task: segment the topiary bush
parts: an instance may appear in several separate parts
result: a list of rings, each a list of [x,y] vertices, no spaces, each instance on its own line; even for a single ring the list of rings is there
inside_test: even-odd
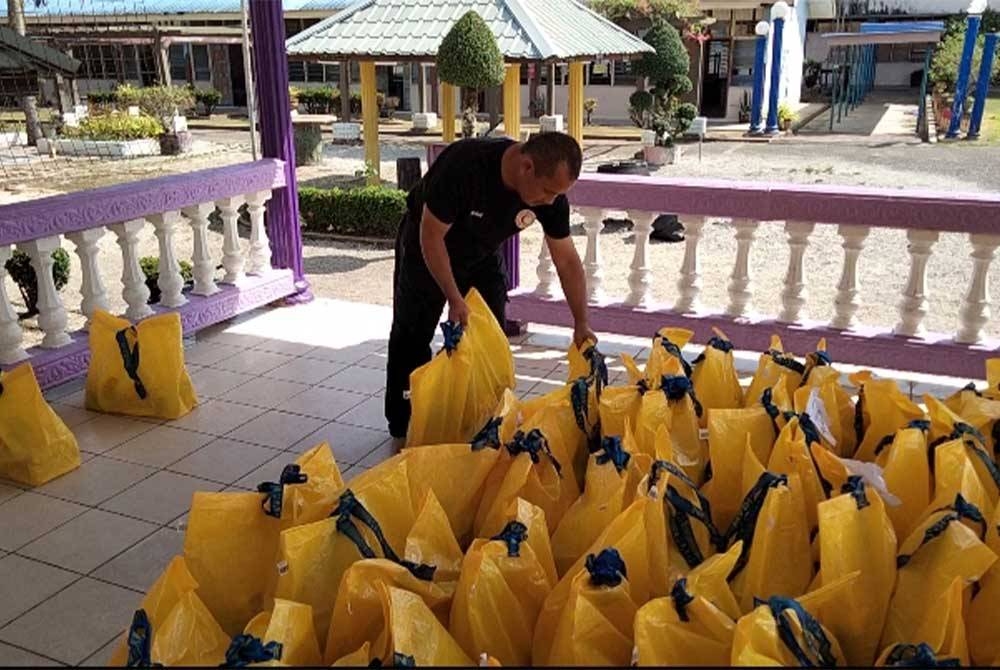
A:
[[[299,189],[299,209],[304,229],[311,232],[363,237],[385,238],[390,239],[395,237],[400,222],[406,210],[406,193],[398,189],[379,186],[369,186],[352,189],[324,189],[305,187]]]
[[[214,88],[209,89],[196,89],[194,94],[196,102],[201,105],[206,116],[211,116],[216,107],[222,103],[222,94]]]
[[[161,292],[158,286],[159,272],[159,257],[148,256],[140,258],[140,266],[146,278],[145,283],[151,295],[146,303],[151,305],[158,304],[161,298]],[[179,260],[179,266],[181,275],[185,283],[185,288],[190,288],[193,281],[193,267],[190,262],[183,260]]]
[[[29,318],[38,314],[38,293],[37,276],[31,262],[30,255],[16,249],[6,263],[5,268],[16,284],[26,305],[26,311],[18,316],[22,319]],[[57,290],[62,290],[68,283],[70,276],[70,256],[64,249],[57,249],[51,254],[54,261],[53,270],[53,278]]]
[[[646,54],[634,64],[634,72],[641,77],[648,77],[661,96],[672,98],[691,92],[693,85],[688,75],[690,68],[690,57],[682,42],[680,34],[676,28],[665,22],[659,22],[653,26],[643,39],[656,50],[654,54]]]
[[[196,104],[195,93],[188,86],[158,86],[138,88],[130,85],[122,85],[116,90],[118,103],[124,107],[131,105],[139,106],[142,112],[159,120],[166,126],[176,109],[181,115],[186,115],[193,110]]]
[[[463,137],[471,137],[475,130],[475,114],[478,110],[478,95],[481,90],[501,85],[504,78],[503,56],[489,27],[480,15],[474,11],[469,11],[456,22],[443,39],[439,48],[436,62],[439,80],[464,89]]]
[[[654,103],[653,96],[647,91],[636,91],[629,96],[629,110],[630,118],[634,125],[640,128],[647,128],[649,124],[649,116],[653,109]]]
[[[78,126],[74,127],[68,126],[63,128],[63,133],[65,137],[99,141],[126,141],[140,139],[154,139],[163,134],[164,129],[159,120],[147,115],[133,117],[121,112],[113,112],[109,114],[89,116],[81,120]]]

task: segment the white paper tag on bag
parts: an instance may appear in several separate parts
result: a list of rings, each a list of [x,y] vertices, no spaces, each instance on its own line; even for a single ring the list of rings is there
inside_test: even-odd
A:
[[[812,388],[805,411],[813,422],[819,433],[831,446],[836,447],[837,443],[830,430],[829,425],[829,417],[824,404],[820,397],[818,388]]]
[[[888,486],[884,478],[884,470],[877,464],[842,458],[841,461],[851,475],[860,476],[866,485],[876,491],[886,504],[892,507],[899,507],[903,502],[888,490]]]

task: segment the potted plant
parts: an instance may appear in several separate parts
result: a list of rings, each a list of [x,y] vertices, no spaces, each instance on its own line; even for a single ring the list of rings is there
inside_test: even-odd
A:
[[[19,315],[19,319],[25,319],[38,315],[38,291],[37,276],[31,262],[30,255],[15,249],[10,259],[6,262],[5,267],[17,286],[26,306],[26,311]],[[68,283],[70,276],[70,256],[64,249],[57,249],[51,254],[54,261],[52,273],[57,291],[63,289]]]
[[[741,98],[738,115],[739,115],[739,123],[748,123],[750,120],[752,110],[751,105],[751,97],[749,91],[744,91]]]
[[[586,115],[585,120],[585,125],[591,126],[593,122],[593,114],[596,110],[598,106],[598,101],[594,98],[589,98],[584,101],[584,110]]]
[[[779,105],[778,112],[778,119],[779,129],[783,132],[790,130],[792,124],[799,118],[797,112],[794,111],[789,104],[784,102]]]
[[[208,89],[197,89],[194,93],[196,102],[201,105],[203,116],[210,117],[215,109],[222,101],[222,94],[213,87]]]

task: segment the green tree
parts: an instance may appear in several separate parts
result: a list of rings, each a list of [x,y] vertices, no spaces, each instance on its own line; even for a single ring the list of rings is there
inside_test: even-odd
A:
[[[659,22],[645,35],[644,40],[655,49],[655,53],[645,55],[635,63],[634,70],[638,76],[649,78],[653,84],[654,94],[658,97],[674,98],[692,90],[692,83],[688,75],[690,68],[690,57],[682,42],[680,34],[676,28],[665,22]]]
[[[929,78],[936,88],[943,92],[953,92],[957,81],[959,67],[964,47],[964,32],[952,32],[945,36],[935,50],[929,74]],[[985,38],[981,33],[977,39],[976,48],[974,54],[969,87],[970,95],[975,87],[983,54]],[[991,78],[995,81],[1000,73],[1000,61],[995,59]]]
[[[601,14],[610,20],[623,25],[645,23],[652,21],[669,20],[691,16],[698,14],[693,0],[593,0],[590,5],[593,10]]]
[[[474,11],[469,11],[457,21],[443,39],[438,51],[436,62],[439,80],[464,89],[463,137],[471,137],[475,129],[475,115],[478,109],[478,95],[481,90],[501,85],[504,78],[503,56],[489,27],[480,15]]]

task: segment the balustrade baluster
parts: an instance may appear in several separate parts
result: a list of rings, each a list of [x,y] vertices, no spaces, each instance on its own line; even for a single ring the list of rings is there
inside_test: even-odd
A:
[[[605,294],[603,288],[603,282],[604,276],[600,251],[599,236],[604,227],[605,211],[599,208],[584,207],[577,210],[583,218],[583,227],[587,236],[587,243],[584,262],[586,276],[588,301],[592,303],[599,303],[605,301]]]
[[[27,354],[22,346],[23,340],[23,331],[20,325],[17,312],[13,308],[6,291],[6,283],[4,274],[0,274],[0,364],[11,364],[27,359]],[[3,267],[13,254],[10,245],[0,246],[0,273],[4,272]]]
[[[653,223],[658,214],[651,212],[630,210],[627,215],[633,223],[634,242],[635,246],[629,279],[630,292],[624,303],[629,306],[647,308],[653,304],[653,296],[651,280],[652,274],[649,259],[649,241]]]
[[[210,296],[220,291],[214,280],[215,266],[208,249],[208,237],[209,217],[215,210],[215,203],[205,203],[184,209],[182,213],[189,219],[193,235],[193,250],[192,259],[194,284],[192,294],[204,296]]]
[[[102,228],[96,228],[66,235],[68,239],[74,243],[76,253],[80,259],[82,277],[81,282],[81,311],[87,318],[88,327],[95,311],[100,310],[108,311],[108,303],[106,290],[101,277],[101,270],[98,260],[100,249],[100,242],[107,232]]]
[[[916,336],[925,333],[923,322],[926,316],[928,304],[927,295],[926,268],[934,245],[939,238],[939,232],[933,231],[912,229],[907,231],[908,251],[911,259],[909,277],[899,304],[900,320],[893,332],[901,336]]]
[[[734,317],[743,317],[749,312],[752,299],[751,280],[749,269],[749,255],[759,223],[753,220],[741,219],[734,219],[732,223],[737,243],[737,254],[728,287],[730,302],[725,314]]]
[[[259,275],[271,270],[271,248],[264,220],[265,204],[271,197],[271,191],[261,191],[250,194],[246,197],[251,224],[249,259],[247,273],[253,275]]]
[[[180,212],[167,212],[147,217],[154,226],[159,248],[159,276],[157,285],[161,292],[160,304],[165,307],[176,308],[185,305],[188,301],[183,294],[184,280],[180,272],[180,267],[174,249],[174,238],[176,227],[180,220]]]
[[[145,226],[145,220],[133,220],[107,226],[115,235],[123,256],[122,291],[122,296],[128,306],[124,317],[134,322],[151,315],[153,311],[147,304],[150,296],[150,292],[145,282],[145,277],[139,262],[139,234]]]
[[[680,278],[677,285],[679,294],[678,299],[674,306],[674,311],[681,313],[693,312],[699,310],[701,306],[698,298],[701,291],[700,265],[698,255],[698,245],[700,241],[705,223],[705,218],[698,216],[682,216],[678,218],[683,223],[686,243]]]
[[[962,343],[974,344],[980,341],[982,328],[988,323],[991,315],[990,307],[989,272],[996,251],[1000,244],[1000,236],[972,234],[969,239],[973,249],[971,256],[973,260],[973,275],[960,312],[960,323],[956,341]]]
[[[834,328],[846,330],[855,327],[857,323],[856,314],[860,306],[858,299],[858,288],[857,269],[858,261],[870,231],[868,226],[839,225],[837,230],[842,239],[842,247],[844,251],[844,262],[835,301],[835,316],[831,323]]]
[[[541,297],[555,299],[560,297],[561,293],[559,287],[557,274],[553,264],[547,244],[543,236],[540,251],[538,257],[538,265],[536,270],[536,274],[538,279],[538,284],[535,290],[535,294]]]
[[[60,238],[55,235],[17,245],[31,256],[31,262],[37,278],[38,296],[38,323],[45,335],[40,347],[52,349],[61,347],[70,343],[71,339],[66,330],[68,321],[66,312],[55,284],[53,273],[54,260],[52,256],[53,252],[61,247]]]
[[[246,259],[241,247],[238,228],[238,224],[240,199],[231,197],[219,200],[215,203],[219,209],[223,224],[223,266],[225,273],[221,283],[234,284],[243,279],[245,275],[244,270]]]
[[[781,295],[783,308],[779,316],[780,322],[793,323],[802,319],[801,312],[807,301],[807,293],[804,281],[804,259],[809,237],[814,229],[814,224],[805,222],[786,222],[785,226],[790,252],[789,262],[784,283],[784,287]]]

